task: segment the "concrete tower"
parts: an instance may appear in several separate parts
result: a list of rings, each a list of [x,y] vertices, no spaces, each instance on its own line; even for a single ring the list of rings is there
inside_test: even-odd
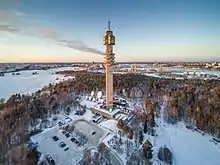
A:
[[[115,62],[114,59],[115,59],[113,51],[113,45],[115,45],[115,36],[113,35],[113,31],[112,31],[110,26],[111,22],[109,20],[108,22],[108,29],[104,38],[104,45],[106,45],[105,61],[106,73],[106,106],[108,109],[113,108],[113,66]]]

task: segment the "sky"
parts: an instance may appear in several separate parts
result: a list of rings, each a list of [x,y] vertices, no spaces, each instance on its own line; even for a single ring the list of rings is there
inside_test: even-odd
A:
[[[114,50],[116,57],[116,61],[199,61],[220,60],[220,0],[0,0],[0,62],[56,62],[103,61],[104,57],[102,52],[106,49],[103,44],[103,38],[107,29],[107,25],[109,20],[111,21],[112,29],[116,38],[116,43]]]

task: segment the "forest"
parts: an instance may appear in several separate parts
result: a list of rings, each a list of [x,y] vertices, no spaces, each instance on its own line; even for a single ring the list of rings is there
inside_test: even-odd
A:
[[[80,106],[76,99],[81,94],[90,94],[91,91],[105,90],[105,75],[101,73],[75,72],[71,72],[60,72],[56,74],[68,74],[74,76],[74,78],[54,85],[50,84],[42,89],[31,95],[24,95],[16,94],[11,96],[7,101],[0,103],[0,156],[1,154],[0,161],[1,162],[7,165],[32,165],[36,164],[39,153],[35,149],[30,150],[27,145],[30,137],[28,127],[35,125],[38,119],[46,118],[54,113],[59,113],[60,109],[66,110],[69,105],[74,106]],[[212,80],[178,80],[154,78],[136,74],[116,74],[114,77],[114,91],[119,95],[129,98],[135,102],[141,100],[145,106],[144,110],[148,115],[149,120],[154,124],[154,114],[157,115],[158,107],[162,98],[166,95],[167,103],[164,108],[167,113],[167,121],[174,124],[179,121],[183,120],[188,124],[195,125],[198,129],[211,134],[217,137],[220,137],[220,82]],[[131,131],[127,132],[131,135]]]
[[[125,74],[127,75],[115,74],[114,77],[114,87],[115,93],[119,94],[134,100],[141,99],[146,102],[150,99],[153,105],[154,111],[156,111],[156,108],[163,96],[167,96],[168,100],[168,104],[165,108],[168,114],[168,121],[173,122],[183,120],[190,124],[194,124],[200,129],[215,136],[220,136],[220,81],[214,80],[180,80],[164,79],[149,77],[141,75],[135,74]],[[96,91],[105,89],[105,75],[100,73],[74,72],[69,73],[76,77],[67,84],[65,88],[71,87],[75,92],[82,93],[89,93],[93,90]],[[66,74],[66,72],[61,72],[58,74]]]

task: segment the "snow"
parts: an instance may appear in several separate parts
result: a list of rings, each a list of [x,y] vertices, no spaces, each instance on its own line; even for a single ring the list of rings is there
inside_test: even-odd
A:
[[[54,160],[55,160],[56,164],[61,165],[63,164],[68,165],[76,164],[80,159],[82,156],[82,150],[78,150],[80,149],[76,146],[76,144],[70,141],[70,138],[67,139],[59,130],[59,128],[54,128],[56,129],[52,129],[49,131],[45,132],[42,134],[32,137],[32,140],[38,142],[39,146],[39,150],[45,155],[50,154]],[[62,141],[67,145],[63,148],[62,149],[59,145],[59,144]],[[60,139],[58,141],[54,141],[51,137],[56,136]],[[69,147],[69,150],[65,151],[63,150],[68,147]]]
[[[85,100],[82,100],[80,104],[84,106],[85,104],[88,109],[93,108],[96,110],[101,112],[104,113],[108,114],[112,116],[115,114],[116,114],[122,110],[118,109],[115,109],[111,112],[108,111],[104,109],[100,108],[101,104],[99,104],[96,102],[94,102],[89,100],[83,99]]]
[[[83,100],[82,100],[80,104],[84,106],[85,104],[87,108],[93,108],[98,104],[96,102],[90,101],[85,99]]]
[[[164,122],[163,115],[161,115],[162,117],[155,120],[159,127],[156,127],[157,138],[146,134],[143,141],[150,140],[154,146],[153,148],[154,152],[154,156],[153,160],[155,160],[154,165],[158,164],[157,153],[160,147],[165,145],[172,151],[174,158],[173,160],[175,165],[220,165],[220,144],[215,145],[215,144],[209,141],[213,138],[208,135],[204,135],[204,136],[200,133],[196,132],[186,129],[184,124],[180,123],[176,125],[171,125]],[[63,80],[64,79],[63,75],[53,75],[54,72],[61,70],[70,70],[67,68],[60,68],[44,71],[46,70],[36,71],[40,74],[36,75],[32,75],[32,71],[26,71],[18,72],[22,75],[15,75],[7,74],[0,78],[0,98],[7,98],[16,93],[25,93],[34,92],[44,86],[49,84],[50,82],[55,83]],[[58,164],[73,164],[73,161],[76,162],[81,158],[82,154],[78,147],[70,141],[70,143],[59,131],[60,127],[56,124],[51,128],[47,128],[41,133],[31,138],[34,141],[38,141],[40,150],[44,154],[52,154],[52,156]],[[106,133],[100,140],[106,143],[117,133],[117,120],[106,120],[97,125],[97,126],[104,129]],[[70,113],[69,117],[74,121],[81,119],[87,120],[88,121],[92,120],[93,115],[91,111],[87,109],[86,113],[82,116],[78,116],[74,115],[74,111]],[[96,108],[101,110],[99,111],[105,111],[105,113],[109,113],[109,112],[99,108],[100,105],[96,102],[88,101],[89,100],[84,100],[80,103],[87,106],[87,108]],[[64,141],[70,149],[68,151],[64,151],[64,148],[61,148],[57,142],[53,141],[52,136],[57,135],[60,139]],[[69,122],[64,119],[67,115],[58,115],[58,121],[66,121],[67,124]],[[118,153],[115,157],[119,156],[119,162],[121,159],[125,162],[125,156]],[[131,109],[135,109],[132,103],[127,98],[126,100],[129,104]],[[70,77],[65,77],[66,79]],[[59,78],[59,80],[55,79]],[[116,112],[110,113],[112,114]],[[163,107],[162,112],[163,114]]]
[[[122,119],[123,121],[126,117],[127,118],[128,115],[123,114],[119,113],[120,114],[115,115],[115,118],[118,120]]]
[[[102,122],[99,124],[100,126],[112,131],[113,132],[116,130],[117,126],[117,121],[112,119],[110,120],[109,120]]]
[[[81,115],[75,115],[75,112],[77,111],[73,111],[67,116],[69,117],[73,120],[77,120],[82,119],[89,121],[92,120],[93,113],[89,110],[87,109],[84,115],[80,116]]]
[[[193,132],[189,130],[187,130],[183,128],[179,125],[174,126],[174,125],[166,125],[163,128],[164,133],[163,137],[159,137],[156,141],[156,145],[160,144],[160,146],[166,144],[168,148],[170,148],[172,151],[174,155],[174,163],[177,165],[186,165],[184,164],[192,165],[196,164],[203,165],[219,165],[220,161],[220,146],[215,146],[213,143],[209,142],[210,136],[204,136],[201,134],[197,132]]]
[[[42,88],[50,83],[56,83],[64,79],[67,79],[71,77],[64,77],[64,75],[60,75],[52,74],[58,71],[68,70],[71,69],[66,67],[64,68],[59,68],[47,70],[38,70],[40,71],[34,70],[30,70],[18,72],[21,74],[19,75],[12,75],[12,73],[8,73],[4,75],[6,76],[0,76],[0,98],[3,98],[8,99],[12,94],[21,93],[21,94],[30,93],[34,92]],[[34,72],[38,72],[40,74],[35,75],[31,74]],[[58,78],[59,78],[59,80],[55,80]]]
[[[144,135],[144,141],[149,140],[153,145],[153,165],[164,164],[158,160],[157,155],[159,148],[165,145],[172,151],[173,155],[173,164],[176,165],[215,165],[219,165],[220,159],[220,144],[215,145],[215,144],[209,141],[213,138],[208,135],[203,135],[195,131],[188,130],[183,122],[181,122],[175,125],[167,124],[164,119],[162,114],[160,118],[156,118],[156,122],[159,127],[155,127],[157,136],[156,137],[149,135]],[[56,160],[56,162],[67,165],[71,163],[67,161],[74,161],[76,162],[80,160],[82,152],[75,146],[71,146],[67,140],[63,141],[72,148],[66,152],[60,147],[51,140],[52,135],[56,134],[60,139],[59,131],[56,130],[60,127],[56,126],[52,128],[49,128],[42,133],[37,136],[35,136],[35,140],[39,142],[40,146],[40,150],[45,154],[50,153]],[[100,136],[98,141],[104,142],[107,146],[111,148],[111,156],[116,165],[126,161],[126,153],[117,153],[113,146],[109,143],[118,132],[117,124],[116,120],[110,119],[112,120],[106,120],[96,125],[101,128],[105,131],[104,135]],[[87,109],[86,113],[81,116],[75,116],[73,111],[69,116],[74,121],[81,119],[84,119],[88,121],[91,120],[93,115],[91,111]],[[96,105],[97,103],[90,101],[85,100],[84,102],[87,107],[91,107]],[[122,148],[124,149],[126,144],[125,141],[126,138],[122,137],[123,143]],[[84,130],[86,129],[82,126],[79,130]],[[165,113],[164,112],[162,107],[161,114]],[[88,129],[92,130],[96,130],[94,129],[86,128],[88,133]],[[98,142],[95,141],[92,146],[93,146]],[[138,148],[142,147],[139,144]]]
[[[156,122],[159,127],[155,127],[157,136],[153,136],[145,134],[144,138],[144,142],[148,139],[153,145],[153,165],[164,164],[158,160],[157,155],[159,148],[165,145],[172,151],[173,155],[173,164],[176,165],[198,165],[196,164],[203,165],[220,165],[220,143],[216,145],[208,140],[212,140],[212,136],[208,135],[204,135],[204,137],[201,133],[194,131],[188,130],[183,122],[173,125],[166,123],[163,118],[163,115],[161,115],[161,118],[156,118]],[[103,140],[111,149],[112,147],[109,143],[117,131],[117,121],[113,120],[109,120],[104,122],[100,123],[101,126],[112,131],[109,136],[105,137]],[[126,161],[126,155],[124,154],[117,153],[121,160]],[[125,148],[125,142],[121,148]],[[142,147],[139,144],[138,148]],[[163,107],[161,112],[163,114]]]
[[[52,128],[48,128],[44,129],[44,131],[32,137],[31,138],[32,141],[38,143],[38,148],[41,153],[45,156],[45,155],[50,154],[54,160],[55,160],[56,164],[61,165],[65,164],[66,165],[74,165],[82,159],[83,150],[82,146],[78,147],[77,148],[76,144],[70,141],[71,137],[67,138],[61,133],[61,127],[59,127],[57,123],[60,121],[70,125],[73,124],[78,121],[82,121],[82,119],[89,120],[92,118],[92,112],[88,109],[85,114],[81,116],[75,116],[73,111],[70,116],[63,114],[56,115],[57,119],[54,123]],[[92,125],[84,126],[83,127],[82,123],[78,123],[78,125],[76,125],[76,128],[79,127],[80,131],[87,129],[87,133],[89,131],[96,130],[97,136],[99,131],[103,134],[98,138],[101,138],[104,133],[104,131],[97,126],[97,128],[92,127]],[[66,145],[64,148],[60,147],[59,144],[62,140]],[[53,136],[57,136],[59,139],[57,142],[52,139]],[[91,147],[92,143],[89,143],[85,146]],[[52,116],[52,117],[47,120],[51,121],[55,116]],[[65,151],[63,150],[69,146],[69,150]],[[75,133],[70,135],[75,137]],[[95,140],[97,141],[99,140],[96,136]],[[68,120],[71,118],[73,121]],[[87,127],[90,126],[90,128]]]
[[[156,133],[159,135],[156,137],[148,136],[148,138],[152,143],[154,145],[154,149],[155,155],[160,147],[165,145],[172,151],[174,158],[173,160],[175,165],[195,165],[199,164],[200,165],[219,165],[220,163],[220,144],[215,145],[215,144],[208,141],[213,138],[212,137],[208,135],[203,136],[201,133],[191,131],[186,128],[184,123],[182,122],[179,123],[175,125],[168,124],[164,121],[163,116],[162,114],[161,117],[157,119],[156,120],[157,123],[159,127],[156,128]],[[163,113],[163,107],[160,112]]]

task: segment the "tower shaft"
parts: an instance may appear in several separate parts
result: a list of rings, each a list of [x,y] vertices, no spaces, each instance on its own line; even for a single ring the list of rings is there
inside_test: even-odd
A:
[[[113,51],[113,46],[111,45],[106,45],[106,105],[109,108],[113,108],[113,66],[107,64],[108,63],[110,63],[110,60],[108,60],[112,57],[110,57]]]
[[[115,35],[114,37],[113,32],[110,28],[110,20],[108,23],[108,29],[104,38],[104,45],[106,45],[105,59],[106,75],[106,106],[109,110],[110,107],[112,110],[113,106],[113,70],[114,60],[113,45],[115,45]]]

